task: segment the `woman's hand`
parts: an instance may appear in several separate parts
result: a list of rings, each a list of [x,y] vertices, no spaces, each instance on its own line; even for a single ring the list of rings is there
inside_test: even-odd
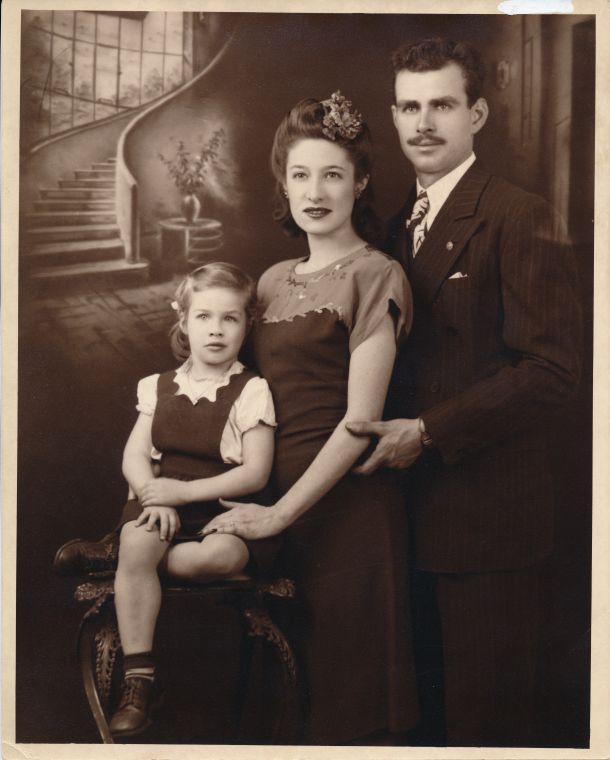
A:
[[[188,483],[183,481],[163,477],[159,477],[148,481],[140,490],[139,497],[141,504],[145,507],[149,507],[161,505],[175,507],[188,503]]]
[[[159,525],[159,538],[163,541],[171,541],[178,530],[180,526],[180,520],[177,511],[172,507],[160,506],[144,507],[142,514],[137,519],[135,523],[135,528],[145,524],[147,531],[152,531],[157,522]]]
[[[257,539],[269,537],[278,534],[288,526],[280,510],[276,507],[266,507],[251,503],[245,504],[220,499],[220,503],[228,510],[226,514],[218,515],[206,525],[202,532],[204,536],[213,533],[224,533],[233,534],[245,539]]]

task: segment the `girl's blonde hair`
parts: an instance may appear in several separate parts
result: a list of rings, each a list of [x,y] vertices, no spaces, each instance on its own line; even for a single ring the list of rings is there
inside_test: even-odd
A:
[[[256,284],[250,276],[238,267],[228,262],[212,262],[199,267],[187,275],[177,287],[172,305],[178,313],[178,319],[169,331],[171,348],[175,357],[181,361],[185,361],[191,354],[188,337],[182,328],[182,323],[188,313],[191,304],[193,292],[199,292],[209,288],[225,288],[235,291],[244,295],[244,306],[249,327],[255,320],[258,313],[258,301],[256,293]]]

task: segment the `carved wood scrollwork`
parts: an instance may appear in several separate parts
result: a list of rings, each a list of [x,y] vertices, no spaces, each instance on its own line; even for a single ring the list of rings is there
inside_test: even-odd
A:
[[[117,627],[113,622],[101,628],[95,635],[96,661],[95,664],[97,686],[101,697],[106,701],[109,697],[112,681],[112,677],[116,660],[117,653],[120,647],[120,639]]]
[[[104,581],[90,582],[80,584],[76,589],[74,593],[74,598],[78,601],[85,601],[94,600],[94,605],[83,615],[83,621],[94,615],[99,614],[104,604],[114,593],[114,582],[112,578]]]
[[[293,580],[286,578],[278,578],[280,579],[266,583],[261,583],[258,588],[264,593],[268,593],[274,596],[285,598],[294,598],[296,591],[296,586]]]
[[[289,677],[290,686],[296,685],[296,665],[292,650],[282,633],[274,623],[266,611],[254,609],[246,609],[242,611],[248,623],[249,627],[248,635],[262,638],[272,644],[277,648],[282,662]]]

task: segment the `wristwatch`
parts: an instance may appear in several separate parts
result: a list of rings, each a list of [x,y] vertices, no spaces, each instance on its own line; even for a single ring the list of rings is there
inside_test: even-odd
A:
[[[426,430],[424,422],[420,416],[419,421],[419,427],[421,444],[424,449],[432,448],[434,445],[432,437]]]

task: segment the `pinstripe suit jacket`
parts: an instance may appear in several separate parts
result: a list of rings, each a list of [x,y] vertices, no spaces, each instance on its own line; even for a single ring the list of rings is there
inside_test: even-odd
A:
[[[421,457],[411,472],[417,562],[421,568],[438,572],[477,572],[524,567],[542,559],[552,548],[552,484],[545,437],[545,421],[571,397],[578,383],[581,361],[581,322],[576,268],[559,219],[546,201],[483,171],[476,161],[457,185],[441,209],[415,259],[405,225],[415,199],[415,192],[390,226],[390,247],[407,271],[414,294],[416,320],[399,358],[393,390],[395,401],[392,415],[422,416],[437,448]]]

